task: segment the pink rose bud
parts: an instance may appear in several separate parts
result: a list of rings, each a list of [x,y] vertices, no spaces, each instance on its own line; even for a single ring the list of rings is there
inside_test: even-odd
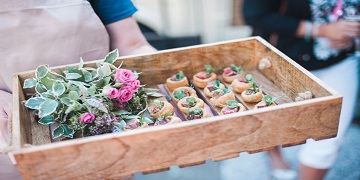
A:
[[[118,90],[115,88],[111,88],[113,87],[109,88],[103,89],[102,93],[106,95],[108,98],[112,99],[117,98]]]
[[[132,87],[130,86],[123,86],[119,89],[117,97],[118,99],[121,103],[125,103],[132,99],[134,93]]]
[[[135,78],[134,74],[131,70],[123,69],[118,69],[115,74],[114,78],[116,82],[124,83],[125,84],[129,84],[135,80]]]
[[[136,80],[132,82],[131,81],[130,85],[132,88],[133,92],[138,92],[138,88],[140,87],[140,81],[138,80]]]
[[[135,129],[139,127],[139,121],[135,119],[133,120],[132,120],[126,124],[125,128],[128,129]]]
[[[91,113],[84,113],[79,119],[80,122],[87,123],[93,123],[95,119],[95,115]]]
[[[118,117],[114,117],[113,120],[113,122],[118,122],[119,120],[119,118]]]

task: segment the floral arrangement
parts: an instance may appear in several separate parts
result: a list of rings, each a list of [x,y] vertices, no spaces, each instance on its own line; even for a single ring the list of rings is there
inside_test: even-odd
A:
[[[52,133],[53,138],[68,138],[89,136],[115,132],[120,132],[129,129],[135,129],[153,121],[143,115],[147,108],[147,104],[148,96],[160,97],[163,96],[154,89],[145,88],[138,79],[140,73],[127,69],[121,68],[122,62],[117,68],[114,64],[119,55],[117,49],[108,54],[102,62],[96,63],[97,68],[91,67],[85,67],[82,58],[77,68],[68,66],[65,70],[52,71],[47,65],[42,65],[37,68],[35,72],[35,78],[25,79],[23,88],[35,88],[35,93],[25,102],[25,106],[34,110],[40,124],[46,125],[55,124],[56,126]]]

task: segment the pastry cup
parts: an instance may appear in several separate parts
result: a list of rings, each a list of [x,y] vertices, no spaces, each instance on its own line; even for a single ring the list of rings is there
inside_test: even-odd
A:
[[[227,106],[227,105],[226,101],[229,100],[235,100],[235,96],[233,92],[232,91],[228,92],[228,93],[216,98],[212,97],[210,100],[214,106],[221,107]]]
[[[261,88],[258,92],[251,94],[247,94],[247,92],[249,89],[246,90],[241,93],[241,95],[242,99],[246,102],[252,102],[250,103],[258,102],[262,101],[263,97],[262,91]]]
[[[230,86],[231,86],[231,89],[237,93],[241,93],[247,89],[251,88],[252,86],[252,85],[248,83],[240,82],[237,78],[233,80]]]
[[[261,101],[255,105],[254,109],[264,108],[265,107],[270,107],[266,105],[266,104],[263,100]],[[274,106],[277,104],[273,103],[269,106]]]
[[[159,124],[155,122],[154,125],[155,126],[164,125],[175,124],[183,122],[182,121],[179,117],[173,116],[169,116],[167,117],[170,121],[165,124]]]
[[[173,92],[176,88],[184,86],[188,86],[189,85],[187,77],[185,77],[181,80],[179,81],[175,81],[171,80],[171,77],[167,79],[166,82],[166,84],[167,88],[171,91],[169,92]]]
[[[241,77],[245,77],[245,73],[242,72],[242,73],[230,76],[226,76],[224,72],[223,71],[222,76],[223,80],[228,83],[232,83],[233,81],[234,80]]]
[[[180,88],[176,88],[172,93],[173,100],[176,102],[177,102],[181,99],[177,99],[173,94],[173,92],[179,89],[183,89],[186,91],[184,92],[189,92],[190,95],[189,96],[185,96],[184,98],[187,97],[198,97],[195,90],[193,88],[189,87],[178,87]]]
[[[207,82],[209,81],[213,81],[217,79],[217,75],[215,73],[211,73],[211,76],[209,78],[205,79],[201,79],[196,76],[200,73],[202,72],[200,72],[196,74],[193,77],[193,84],[197,87],[202,89],[206,87],[207,86]]]
[[[204,93],[207,97],[211,98],[212,97],[214,92],[209,90],[208,87],[205,87],[204,89]],[[224,89],[225,87],[221,82],[220,85],[220,89]]]
[[[237,112],[233,112],[235,113],[239,112],[246,111],[246,110],[245,106],[240,103],[238,103],[238,108],[237,106],[238,110]],[[221,115],[225,115],[224,111],[223,113],[224,109],[228,106],[225,106],[225,108],[224,106],[220,112]]]
[[[174,113],[174,109],[173,107],[169,102],[165,101],[161,101],[162,104],[163,102],[163,107],[161,108],[159,112],[154,113],[152,109],[149,112],[152,117],[156,119],[163,116],[167,113],[171,113],[172,116]]]
[[[177,104],[178,107],[180,111],[184,113],[184,114],[188,114],[187,110],[189,109],[200,108],[204,108],[204,101],[202,99],[195,97],[194,97],[196,100],[196,105],[193,107],[186,107],[182,106],[182,102],[183,103],[185,102],[186,104],[186,99],[190,97],[186,97],[180,100],[179,101]]]
[[[210,117],[212,116],[208,113],[210,112],[207,112],[203,107],[202,109],[202,115],[200,119]],[[187,120],[189,120],[187,116],[186,119]],[[191,120],[195,120],[197,119],[193,119]]]

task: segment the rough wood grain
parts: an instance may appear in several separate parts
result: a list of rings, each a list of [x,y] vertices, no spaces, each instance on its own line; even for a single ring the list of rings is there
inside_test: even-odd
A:
[[[317,140],[329,138],[336,136],[342,100],[341,96],[329,87],[260,38],[251,38],[185,48],[170,50],[139,56],[129,56],[120,58],[117,63],[124,59],[124,67],[144,73],[140,77],[142,82],[150,86],[164,83],[165,79],[182,69],[189,79],[196,73],[203,70],[203,64],[210,64],[220,70],[232,63],[243,66],[244,70],[249,72],[256,70],[258,61],[264,57],[268,57],[273,65],[269,69],[258,70],[260,76],[265,76],[264,83],[271,85],[271,93],[285,93],[290,100],[294,99],[298,92],[311,90],[317,98],[299,102],[288,102],[276,106],[253,110],[240,113],[218,116],[166,126],[159,126],[113,134],[108,134],[41,145],[26,149],[19,147],[14,153],[20,171],[25,179],[97,179],[102,178],[111,179],[122,178],[131,176],[136,172],[151,172],[166,169],[171,166],[177,165],[182,167],[204,162],[209,159],[218,160],[234,157],[241,152],[258,152],[268,150],[276,146],[289,146],[305,142],[309,137]],[[19,132],[13,141],[21,145],[30,142],[35,143],[34,139],[31,134],[34,125],[28,128],[24,123],[28,116],[22,109],[20,102],[24,100],[24,96],[29,90],[22,92],[21,88],[24,78],[34,77],[34,71],[18,74],[18,84],[14,87],[18,89],[19,96],[14,98],[19,109],[14,111],[14,120],[15,127]],[[85,66],[95,66],[90,62]],[[27,140],[28,135],[32,138]]]
[[[309,138],[321,139],[335,136],[337,132],[337,121],[334,117],[338,117],[341,101],[341,97],[327,97],[301,102],[292,103],[250,111],[240,114],[221,116],[194,121],[189,121],[166,127],[155,127],[117,134],[110,134],[99,137],[84,138],[80,140],[73,140],[32,148],[15,154],[19,169],[26,179],[46,179],[52,177],[58,179],[93,179],[110,176],[116,177],[114,171],[121,177],[135,171],[144,172],[165,168],[175,165],[186,165],[207,160],[212,157],[219,157],[236,152],[256,152],[269,149],[269,147],[303,141]],[[35,163],[37,168],[33,168]]]

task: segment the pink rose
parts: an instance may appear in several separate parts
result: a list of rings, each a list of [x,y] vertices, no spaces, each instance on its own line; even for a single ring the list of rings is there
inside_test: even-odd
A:
[[[93,123],[95,119],[95,115],[91,113],[85,113],[82,115],[83,116],[79,118],[79,121],[85,123]]]
[[[119,118],[118,117],[114,117],[113,120],[113,122],[118,122],[119,120]]]
[[[130,70],[124,69],[118,69],[115,74],[114,78],[116,82],[120,82],[123,83],[128,84],[134,81],[135,79],[134,73]]]
[[[102,93],[106,95],[107,97],[112,99],[117,98],[118,90],[115,88],[111,88],[113,87],[109,88],[103,89]]]
[[[117,99],[122,103],[129,102],[127,101],[131,100],[134,93],[132,87],[130,86],[123,86],[119,89]]]
[[[135,80],[128,85],[131,86],[133,91],[134,92],[138,92],[138,88],[140,87],[140,81],[139,80]]]

